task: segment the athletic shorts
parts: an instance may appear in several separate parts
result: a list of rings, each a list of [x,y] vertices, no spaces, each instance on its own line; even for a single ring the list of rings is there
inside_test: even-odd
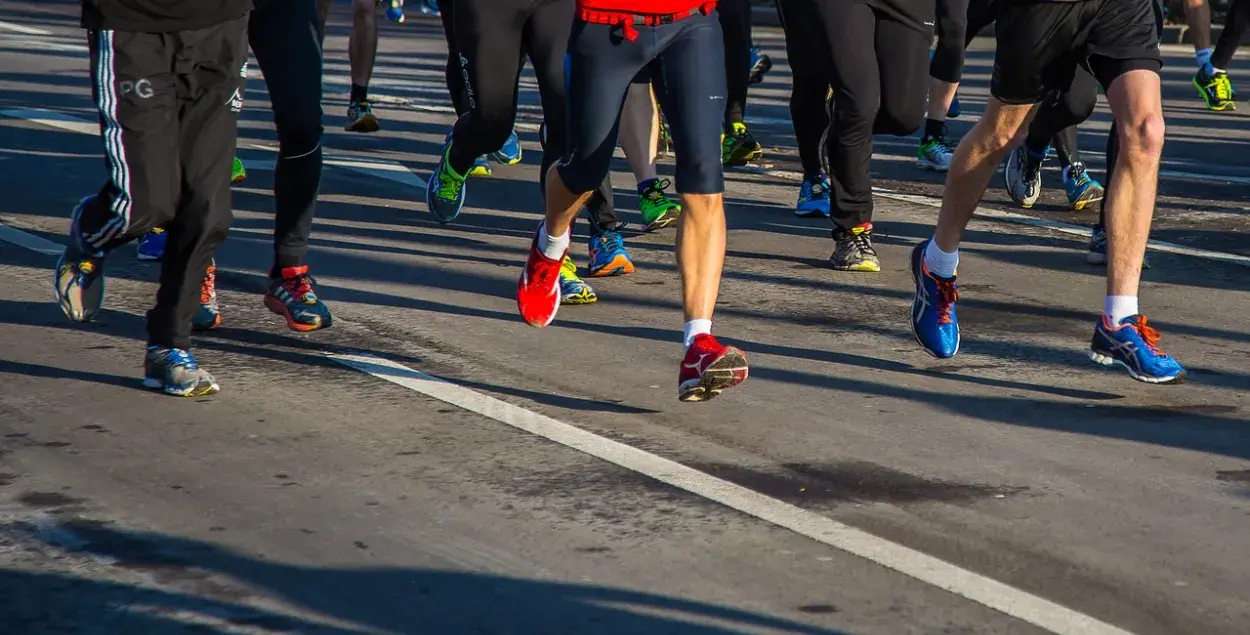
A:
[[[1160,71],[1162,66],[1159,29],[1160,17],[1156,0],[1080,0],[1072,2],[1048,2],[1032,0],[999,0],[997,9],[996,32],[997,45],[990,93],[997,99],[1007,104],[1029,104],[1041,102],[1051,90],[1065,91],[1070,87],[1078,66],[1084,66],[1106,89],[1117,77],[1134,70]]]

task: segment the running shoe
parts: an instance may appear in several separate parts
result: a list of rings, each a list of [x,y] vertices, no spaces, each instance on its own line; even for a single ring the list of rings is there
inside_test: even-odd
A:
[[[835,243],[835,249],[830,258],[831,266],[836,270],[862,272],[877,272],[881,271],[879,259],[871,240],[873,228],[872,223],[865,222],[848,229],[837,227],[833,230],[833,236]]]
[[[380,130],[380,124],[373,112],[370,104],[367,100],[351,101],[347,110],[347,124],[344,130],[352,132],[370,133]]]
[[[931,274],[924,262],[924,253],[931,238],[918,244],[912,251],[910,265],[916,290],[911,311],[911,323],[915,338],[928,354],[938,358],[951,358],[958,352],[960,337],[956,306],[958,299],[956,276],[944,278]]]
[[[233,160],[232,165],[232,173],[231,184],[238,184],[244,182],[247,178],[247,173],[244,165],[240,159],[236,156]]]
[[[826,175],[822,174],[815,177],[806,177],[801,186],[794,212],[795,216],[807,218],[814,217],[830,217],[829,183]]]
[[[540,328],[549,325],[554,319],[561,303],[560,282],[560,272],[563,259],[567,252],[558,259],[547,258],[538,247],[538,235],[536,231],[525,267],[518,281],[516,300],[518,309],[524,321],[531,326]],[[537,232],[545,231],[545,224],[540,224]]]
[[[722,160],[724,166],[744,166],[750,162],[759,160],[762,156],[762,146],[754,139],[744,123],[732,123],[730,130],[722,133]]]
[[[1026,209],[1031,208],[1041,195],[1041,166],[1046,154],[1036,155],[1022,144],[1008,155],[1003,172],[1005,189],[1014,202]]]
[[[917,151],[917,157],[916,166],[921,169],[944,173],[948,171],[955,151],[946,143],[944,137],[924,137],[921,141]]]
[[[592,287],[577,275],[577,268],[572,258],[566,255],[563,259],[559,276],[560,300],[561,304],[578,305],[593,303],[597,301],[597,296]]]
[[[444,224],[452,222],[462,210],[466,196],[465,185],[467,176],[456,174],[449,162],[451,143],[450,138],[445,144],[442,151],[442,156],[434,172],[429,178],[427,182],[426,200],[428,209],[437,221]]]
[[[422,13],[435,16],[440,16],[441,14],[440,8],[437,0],[419,0],[419,8]]]
[[[1086,257],[1087,263],[1097,265],[1105,265],[1107,261],[1107,234],[1104,226],[1100,225],[1096,225],[1092,228],[1090,241]],[[1142,268],[1147,269],[1151,268],[1151,264],[1146,254],[1143,254]]]
[[[1075,212],[1083,211],[1088,205],[1102,200],[1105,190],[1101,183],[1089,176],[1086,166],[1081,162],[1073,162],[1064,172],[1064,185],[1068,200],[1070,209]]]
[[[769,56],[762,53],[758,47],[753,47],[750,49],[751,59],[751,69],[749,81],[750,84],[757,84],[762,82],[764,75],[768,73],[772,67],[772,62]]]
[[[206,274],[201,286],[200,297],[200,305],[192,319],[192,329],[198,331],[205,331],[217,328],[221,323],[221,317],[215,285],[215,263],[211,263],[206,270]]]
[[[137,243],[137,251],[136,256],[138,260],[145,261],[160,261],[163,257],[164,250],[166,245],[167,235],[164,229],[157,227],[142,236]]]
[[[624,246],[621,234],[611,230],[606,230],[591,237],[589,245],[590,264],[588,268],[590,277],[609,277],[630,274],[634,272],[635,268]]]
[[[90,250],[85,243],[80,227],[80,217],[86,205],[94,199],[94,194],[81,199],[71,213],[71,221],[67,247],[57,262],[54,278],[54,294],[62,311],[69,319],[79,322],[89,322],[99,313],[106,283],[103,276],[104,252]]]
[[[491,176],[493,172],[491,167],[486,157],[484,156],[476,158],[473,165],[468,172],[468,176]]]
[[[144,387],[160,390],[169,395],[187,397],[199,397],[219,392],[220,388],[215,379],[206,371],[200,368],[192,355],[184,349],[148,346],[145,355],[145,376],[143,382]]]
[[[695,336],[680,365],[678,395],[680,402],[698,402],[710,400],[718,395],[725,389],[736,386],[746,380],[748,376],[747,356],[737,347],[721,345],[711,334],[700,334]]]
[[[681,211],[681,205],[668,197],[666,191],[671,185],[671,180],[655,178],[644,180],[638,184],[638,207],[647,233],[665,228],[672,224],[679,218]]]
[[[318,297],[314,289],[315,281],[308,273],[308,266],[303,266],[283,268],[280,272],[280,276],[270,278],[265,292],[264,303],[271,311],[284,317],[290,329],[304,333],[332,326],[332,316],[325,304]]]
[[[1119,366],[1125,369],[1131,377],[1142,382],[1160,384],[1184,382],[1188,373],[1176,360],[1165,353],[1158,346],[1161,336],[1157,330],[1149,326],[1146,315],[1135,315],[1122,319],[1118,325],[1111,325],[1107,316],[1103,315],[1094,331],[1089,354],[1090,359],[1105,366]]]
[[[1192,83],[1209,110],[1215,111],[1236,110],[1235,92],[1226,72],[1219,71],[1209,74],[1203,69],[1199,69],[1193,78]]]
[[[523,158],[523,152],[517,135],[515,131],[512,131],[502,147],[497,151],[493,153],[494,158],[499,162],[506,165],[515,165],[521,162]]]

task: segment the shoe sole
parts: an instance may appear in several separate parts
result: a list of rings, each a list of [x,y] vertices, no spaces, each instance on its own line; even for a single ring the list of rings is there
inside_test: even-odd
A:
[[[523,158],[523,154],[518,154],[514,159],[502,154],[496,153],[492,156],[497,162],[504,165],[513,166],[522,162]]]
[[[368,133],[376,132],[380,130],[380,123],[374,115],[366,115],[345,126],[345,131],[351,132]]]
[[[588,276],[592,278],[604,278],[632,274],[635,270],[633,263],[621,256],[617,256],[611,262],[604,266],[589,272]]]
[[[831,263],[830,265],[832,269],[837,271],[858,272],[868,272],[873,273],[880,272],[881,268],[879,263],[862,263],[850,265],[840,265]]]
[[[236,185],[244,182],[248,179],[246,174],[240,174],[232,177],[231,184]]]
[[[648,233],[660,230],[668,227],[677,221],[680,216],[680,208],[674,208],[664,213],[645,227],[644,231]]]
[[[735,347],[727,347],[723,355],[709,366],[701,375],[697,383],[684,387],[679,387],[679,400],[683,402],[699,402],[708,401],[716,397],[724,390],[739,385],[748,378],[749,370],[745,354]]]
[[[288,327],[292,330],[300,332],[311,332],[332,327],[332,319],[329,315],[323,321],[318,324],[314,325],[303,324],[295,321],[286,308],[280,301],[267,294],[264,298],[264,304],[270,311],[283,317],[287,323]]]
[[[827,218],[831,215],[821,210],[804,211],[795,209],[794,215],[799,218]]]
[[[1070,204],[1071,211],[1076,212],[1082,211],[1089,205],[1103,200],[1106,191],[1096,188],[1090,188],[1075,201]],[[1097,193],[1090,192],[1095,190]]]
[[[1130,367],[1122,361],[1110,356],[1091,349],[1088,353],[1089,359],[1103,366],[1110,367],[1119,367],[1123,369],[1134,379],[1145,383],[1156,384],[1177,384],[1184,383],[1187,377],[1187,373],[1183,371],[1175,376],[1169,377],[1153,377],[1141,375],[1136,372]]]
[[[944,167],[930,162],[921,161],[917,161],[916,167],[922,170],[940,173],[947,173],[949,170],[949,166]]]
[[[220,392],[220,386],[214,381],[207,384],[198,384],[193,388],[185,391],[173,390],[165,386],[163,382],[159,379],[151,378],[144,378],[143,383],[144,387],[160,391],[167,395],[179,397],[202,397]]]

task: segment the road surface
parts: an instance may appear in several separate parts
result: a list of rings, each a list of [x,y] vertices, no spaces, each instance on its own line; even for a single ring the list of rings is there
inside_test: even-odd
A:
[[[1100,269],[1083,261],[1089,214],[1059,213],[1058,172],[1047,170],[1044,204],[1020,218],[993,189],[962,253],[964,351],[954,360],[936,361],[920,352],[909,333],[907,252],[931,231],[940,180],[910,166],[916,139],[878,139],[880,275],[832,272],[827,221],[793,217],[795,154],[786,112],[788,74],[778,32],[762,28],[757,36],[778,65],[753,93],[748,120],[767,148],[767,167],[727,174],[730,236],[716,332],[751,355],[751,380],[707,405],[681,404],[674,397],[681,324],[671,231],[627,237],[637,274],[595,282],[599,304],[565,308],[551,329],[531,330],[515,315],[514,286],[540,206],[536,185],[538,108],[532,75],[524,75],[520,125],[526,161],[469,183],[469,205],[455,225],[438,226],[425,209],[421,187],[452,118],[442,82],[443,46],[436,19],[385,27],[373,89],[384,130],[372,136],[342,133],[347,93],[347,7],[337,7],[327,45],[327,167],[309,261],[337,324],[310,336],[291,333],[259,303],[271,247],[273,134],[262,81],[254,67],[238,144],[250,178],[234,190],[235,226],[218,255],[224,326],[197,341],[197,357],[224,385],[215,398],[176,401],[138,387],[144,320],[158,270],[123,248],[111,256],[105,314],[93,325],[70,325],[52,301],[48,282],[72,205],[103,177],[82,44],[71,4],[10,1],[0,8],[0,327],[0,622],[6,635],[57,633],[519,633],[1104,634],[1250,634],[1250,268],[1247,216],[1250,140],[1245,112],[1208,115],[1188,88],[1189,58],[1170,48],[1165,76],[1169,134],[1152,260],[1142,291],[1144,307],[1194,378],[1185,386],[1148,386],[1090,364],[1083,355],[1103,292]],[[990,53],[981,44],[970,57],[960,134],[984,105]],[[1108,112],[1102,107],[1080,138],[1097,172]],[[630,177],[617,161],[618,208],[634,221]],[[574,245],[584,264],[584,225]]]

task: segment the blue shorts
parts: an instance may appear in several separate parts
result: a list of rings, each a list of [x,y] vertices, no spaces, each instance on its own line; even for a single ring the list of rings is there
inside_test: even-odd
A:
[[[620,27],[575,20],[569,45],[566,72],[569,140],[566,156],[557,165],[561,179],[571,192],[580,193],[595,190],[607,174],[617,142],[621,109],[629,87],[646,68],[652,73],[671,132],[676,154],[675,187],[680,194],[718,194],[724,191],[720,136],[725,107],[726,83],[722,32],[715,12],[709,15],[696,15],[664,25],[637,27],[638,36],[633,42],[624,38]]]

